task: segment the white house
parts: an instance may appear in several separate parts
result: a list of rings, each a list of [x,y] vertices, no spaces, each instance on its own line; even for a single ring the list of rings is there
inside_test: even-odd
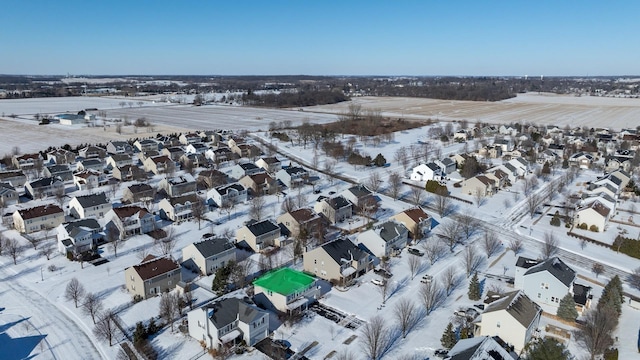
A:
[[[225,204],[229,202],[233,204],[236,204],[244,202],[247,200],[247,192],[246,188],[239,183],[235,183],[227,184],[215,187],[207,192],[207,198],[209,203],[212,203],[219,207],[221,207]]]
[[[183,266],[206,276],[213,274],[217,269],[225,266],[231,261],[236,261],[236,255],[235,246],[229,240],[222,238],[210,238],[202,241],[191,243],[182,249],[182,254]]]
[[[425,164],[421,164],[413,168],[413,170],[409,178],[414,181],[425,181],[434,180],[439,181],[442,176],[442,171],[440,167],[433,162]]]
[[[357,238],[358,243],[363,244],[371,253],[377,257],[388,257],[394,253],[399,252],[407,245],[408,237],[408,229],[401,223],[394,221],[388,221],[374,227],[374,228],[360,233]]]
[[[237,298],[228,298],[218,300],[191,311],[187,314],[189,335],[198,341],[202,341],[210,349],[218,349],[223,345],[229,344],[233,346],[243,340],[246,345],[251,347],[268,336],[269,332],[269,313],[258,308],[254,305]]]
[[[289,188],[294,188],[303,185],[308,178],[309,174],[304,168],[300,167],[288,167],[278,171],[276,174],[276,179],[280,181]]]
[[[102,226],[95,219],[91,218],[92,219],[83,219],[70,222],[59,225],[56,229],[58,249],[62,255],[66,255],[67,253],[76,254],[81,254],[90,250],[96,246],[99,240],[104,237]]]
[[[447,355],[452,360],[486,360],[490,359],[495,360],[518,360],[517,354],[512,354],[502,346],[503,345],[491,336],[479,336],[474,338],[461,339],[448,351]]]
[[[516,276],[514,285],[517,289],[521,289],[527,296],[537,303],[555,306],[559,306],[560,300],[568,293],[573,294],[573,285],[577,273],[557,257],[553,257],[545,261],[540,261],[519,257],[516,263]]]
[[[259,252],[268,247],[273,246],[280,246],[279,238],[281,234],[280,227],[272,221],[267,219],[262,221],[250,223],[237,230],[236,235],[236,243],[245,242],[254,252]]]
[[[170,196],[174,197],[183,195],[189,193],[196,192],[197,184],[195,179],[191,174],[186,173],[178,176],[171,177],[162,179],[158,185],[158,188],[163,190]]]
[[[574,223],[578,226],[583,226],[584,223],[589,230],[593,226],[595,226],[599,232],[604,231],[612,211],[601,202],[596,200],[584,206],[576,209],[574,217]]]
[[[81,196],[76,196],[71,199],[69,203],[69,209],[70,215],[76,218],[81,219],[92,217],[98,219],[102,218],[112,207],[111,201],[110,203],[104,193],[96,193],[98,194],[93,194]]]
[[[193,216],[193,206],[200,200],[195,193],[191,194],[185,195],[179,197],[165,198],[159,202],[158,207],[161,218],[173,221],[183,221],[191,219]]]
[[[105,215],[106,223],[112,222],[119,232],[119,235],[121,239],[140,234],[145,234],[155,229],[155,220],[153,215],[144,208],[136,206],[124,206],[126,207],[113,208]],[[105,226],[109,230],[109,225]]]

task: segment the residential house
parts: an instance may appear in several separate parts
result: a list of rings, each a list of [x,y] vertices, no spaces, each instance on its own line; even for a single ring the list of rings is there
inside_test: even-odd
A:
[[[189,335],[198,341],[204,343],[207,348],[218,350],[222,345],[232,346],[242,341],[250,348],[269,336],[269,313],[260,309],[254,305],[237,298],[227,298],[223,299],[217,299],[210,303],[187,313]]]
[[[247,201],[247,192],[246,188],[239,183],[232,183],[215,187],[207,192],[207,201],[210,205],[215,204],[215,206],[220,207],[228,203],[234,204],[238,204]]]
[[[195,178],[191,175],[187,173],[181,175],[163,179],[159,182],[158,188],[165,191],[169,196],[174,197],[179,196],[196,191],[196,183]]]
[[[521,157],[516,157],[511,159],[508,163],[513,166],[516,170],[519,177],[523,177],[531,172],[531,168],[529,162],[525,159]]]
[[[495,337],[487,336],[479,336],[471,338],[461,339],[447,352],[447,360],[516,360],[519,358],[517,354],[510,352],[505,348],[503,340],[496,336]]]
[[[583,313],[591,307],[591,303],[593,298],[592,291],[592,287],[587,286],[575,283],[573,285],[573,298],[576,305],[576,309],[579,315],[583,315]]]
[[[93,194],[81,196],[74,196],[69,203],[69,209],[70,215],[78,219],[92,218],[101,219],[108,211],[112,209],[112,205],[104,193],[96,193],[98,194]]]
[[[247,189],[250,189],[254,195],[263,194],[272,194],[276,192],[277,188],[277,182],[270,176],[266,172],[250,175],[245,176],[239,180],[239,183]]]
[[[193,206],[200,200],[195,193],[186,195],[162,199],[158,205],[160,217],[164,219],[176,222],[185,221],[193,218]]]
[[[77,163],[76,170],[77,171],[83,171],[92,170],[102,172],[104,169],[104,165],[101,159],[97,158],[92,158],[90,159],[86,159],[81,161]]]
[[[119,232],[119,237],[123,239],[140,234],[145,234],[155,229],[155,220],[153,215],[144,208],[136,206],[123,206],[125,207],[114,208],[108,211],[105,215],[106,223],[110,225],[105,226],[107,231],[111,231],[111,226],[115,226]]]
[[[190,144],[185,147],[185,153],[188,154],[200,154],[204,155],[207,150],[209,149],[207,145],[200,143],[193,143],[195,144]]]
[[[179,136],[179,140],[182,145],[186,145],[200,143],[202,142],[202,138],[196,133],[184,133]]]
[[[583,152],[579,152],[574,154],[569,157],[568,162],[571,166],[578,167],[581,169],[589,169],[594,161],[595,161],[595,158],[590,154]]]
[[[12,205],[19,203],[19,195],[15,188],[11,183],[7,182],[0,182],[0,203],[2,206],[2,208]]]
[[[266,274],[254,281],[254,300],[257,304],[266,308],[271,309],[286,313],[295,313],[307,309],[308,305],[316,301],[320,295],[320,290],[316,283],[316,279],[302,272],[285,267]]]
[[[208,167],[209,165],[208,161],[204,155],[199,153],[186,153],[180,157],[179,162],[183,168],[187,168],[190,164],[193,168],[200,167]]]
[[[210,160],[217,164],[228,161],[233,159],[235,155],[228,147],[220,147],[216,149],[208,149],[205,153],[205,157]]]
[[[307,234],[305,235],[311,235],[315,233],[318,227],[322,226],[322,218],[311,209],[309,208],[302,208],[284,213],[277,218],[277,222],[287,228],[290,237],[297,238],[302,230]]]
[[[100,147],[90,145],[78,151],[80,157],[84,159],[104,159],[106,155],[106,150]]]
[[[391,220],[375,226],[371,229],[367,230],[358,234],[357,241],[368,249],[370,253],[379,258],[388,257],[396,253],[398,253],[407,246],[408,238],[408,229],[402,224],[393,220]]]
[[[139,167],[135,165],[124,165],[126,166],[114,168],[112,171],[112,177],[118,180],[123,182],[130,181],[139,181],[143,180],[147,178],[147,174]]]
[[[627,187],[631,179],[631,174],[627,171],[622,169],[618,169],[613,171],[608,175],[610,176],[614,176],[621,180],[620,184],[620,188],[624,189],[625,188]]]
[[[143,299],[158,295],[171,290],[182,280],[181,275],[181,269],[179,264],[168,258],[164,257],[155,257],[149,254],[140,264],[129,267],[125,271],[125,281],[126,287],[130,294],[135,296],[139,296]]]
[[[73,174],[73,180],[74,184],[78,190],[87,190],[94,189],[102,185],[106,185],[108,181],[106,176],[103,172],[99,172],[94,170],[86,170]]]
[[[514,291],[506,294],[501,298],[492,302],[486,307],[479,320],[475,321],[475,336],[498,336],[507,343],[513,346],[515,351],[518,353],[522,351],[527,343],[531,340],[539,324],[542,311],[540,307],[534,302],[522,291]]]
[[[313,274],[318,277],[336,284],[345,284],[366,273],[371,265],[370,256],[356,246],[349,239],[339,239],[326,243],[310,251],[305,252],[303,258],[303,266],[305,272]]]
[[[603,231],[605,230],[612,211],[600,201],[596,200],[580,208],[576,209],[574,217],[574,225],[584,227],[585,225],[588,229],[592,229],[592,227],[599,232]]]
[[[416,240],[424,237],[432,228],[432,217],[428,214],[420,207],[415,207],[403,211],[392,216],[391,219],[403,224],[408,229],[408,236]]]
[[[586,193],[592,195],[606,194],[608,196],[617,200],[620,189],[616,186],[612,185],[609,183],[604,183],[599,185],[591,183],[587,188]]]
[[[563,144],[557,144],[553,143],[555,144],[550,144],[547,149],[550,151],[551,151],[557,155],[560,159],[564,158],[565,145]]]
[[[32,199],[41,198],[48,196],[54,196],[54,195],[65,191],[64,184],[62,180],[58,178],[49,177],[47,178],[42,178],[26,183],[24,187],[26,195]]]
[[[493,145],[495,146],[499,146],[500,147],[502,152],[510,152],[514,150],[514,144],[512,140],[507,138],[496,138],[494,141]]]
[[[106,164],[109,169],[121,168],[122,167],[129,165],[133,165],[133,158],[128,154],[112,154],[106,158]]]
[[[231,177],[237,180],[249,175],[252,175],[265,172],[264,169],[260,168],[253,163],[243,163],[235,165],[231,168],[230,175]]]
[[[491,171],[486,171],[485,176],[491,180],[493,180],[496,187],[496,189],[501,189],[505,187],[510,183],[509,179],[509,175],[501,169],[499,168]]]
[[[124,141],[111,141],[107,144],[106,148],[106,152],[109,154],[132,154],[133,152],[133,148],[128,142]]]
[[[242,227],[236,231],[236,243],[244,242],[255,252],[259,252],[270,246],[280,246],[280,242],[279,239],[281,234],[279,226],[271,220],[268,219],[257,222],[250,223]]]
[[[413,168],[412,172],[409,178],[414,181],[425,181],[434,180],[439,181],[442,176],[441,168],[433,162],[425,164],[421,164]]]
[[[466,194],[476,196],[474,195],[479,194],[482,196],[491,196],[497,192],[498,188],[495,180],[490,179],[485,175],[478,175],[471,178],[467,179],[462,182],[462,192]]]
[[[95,218],[77,220],[61,224],[56,228],[58,251],[65,256],[70,253],[74,255],[83,254],[93,249],[95,249],[99,242],[103,240],[104,236],[102,227]]]
[[[255,145],[251,144],[238,144],[235,146],[230,147],[231,151],[241,157],[246,158],[253,158],[260,155],[262,153],[260,149],[260,148]]]
[[[262,157],[255,162],[256,166],[257,166],[263,169],[268,173],[272,175],[274,175],[279,172],[282,168],[282,164],[280,160],[279,160],[275,157]]]
[[[339,194],[352,203],[354,209],[358,208],[369,207],[373,206],[377,203],[376,199],[371,191],[364,185],[360,184],[356,184],[347,189]]]
[[[145,171],[149,172],[149,171],[156,175],[167,173],[172,171],[176,169],[175,163],[168,157],[164,155],[159,155],[161,156],[149,157],[144,160],[143,164]]]
[[[462,130],[459,130],[454,133],[453,140],[456,142],[466,142],[467,140],[472,138],[472,136],[464,129],[460,129]]]
[[[175,162],[179,161],[181,157],[185,154],[185,152],[182,148],[178,147],[166,147],[161,150],[161,155],[164,155],[168,157],[173,161]]]
[[[75,162],[76,154],[70,151],[60,148],[47,152],[47,157],[46,162],[50,164],[56,164],[60,165],[69,164]]]
[[[159,151],[162,146],[160,142],[158,140],[154,139],[144,139],[140,140],[136,140],[133,145],[139,151],[143,153],[145,152],[154,151]]]
[[[39,164],[43,164],[44,161],[42,157],[38,152],[33,154],[14,155],[12,158],[12,162],[15,167],[21,170],[29,170],[34,168]]]
[[[282,183],[289,189],[296,188],[303,185],[308,181],[309,177],[308,171],[301,167],[294,167],[290,166],[279,170],[276,174],[276,179]]]
[[[353,212],[353,207],[351,203],[342,196],[335,196],[337,197],[329,198],[323,197],[318,199],[313,207],[316,213],[322,214],[331,224],[335,224],[344,221],[352,216]]]
[[[443,175],[447,175],[451,173],[456,171],[456,165],[455,161],[450,158],[446,157],[441,160],[434,160],[433,164],[434,163],[439,167],[440,167],[441,172]]]
[[[207,276],[215,273],[217,269],[224,267],[230,263],[236,261],[236,248],[228,239],[220,238],[211,238],[190,244],[182,249],[182,256],[183,266],[193,271],[201,274]]]
[[[18,232],[27,234],[48,229],[53,229],[64,222],[64,211],[56,205],[48,204],[25,209],[21,209],[14,212],[13,217],[14,227]]]
[[[13,171],[6,171],[0,172],[0,181],[9,183],[15,187],[19,187],[24,186],[27,181],[27,179],[22,170],[15,170]]]
[[[576,272],[557,257],[553,257],[544,261],[537,261],[521,257],[519,257],[516,263],[516,275],[515,284],[517,284],[516,288],[521,290],[530,298],[539,304],[544,304],[558,307],[561,299],[568,293],[573,294],[573,285],[576,278]]]
[[[55,178],[59,178],[64,182],[73,180],[73,173],[70,168],[67,164],[56,164],[50,165],[44,167],[42,171],[43,177],[47,178],[50,177]]]
[[[204,170],[199,173],[196,180],[200,184],[204,184],[205,187],[209,189],[214,187],[223,185],[228,183],[228,178],[226,174],[218,170],[212,169],[208,170]]]

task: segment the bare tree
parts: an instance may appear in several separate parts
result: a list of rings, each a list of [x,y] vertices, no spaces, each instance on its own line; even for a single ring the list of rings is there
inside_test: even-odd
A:
[[[372,192],[378,192],[380,188],[382,181],[380,174],[376,171],[372,172],[367,180],[366,185]]]
[[[417,308],[414,302],[410,298],[402,297],[396,304],[394,308],[394,315],[399,325],[402,332],[402,337],[405,338],[411,328],[415,323],[417,318]]]
[[[482,243],[482,246],[488,258],[498,253],[501,249],[502,245],[495,233],[492,231],[487,231],[484,235]]]
[[[223,201],[221,205],[220,206],[220,211],[227,213],[227,220],[230,220],[230,216],[233,211],[235,207],[235,203],[232,201]]]
[[[510,240],[508,249],[511,250],[514,254],[516,257],[523,249],[523,241],[522,239],[518,237],[519,238],[514,238]]]
[[[389,176],[389,192],[392,198],[397,199],[402,185],[402,180],[401,175],[397,172],[392,172]]]
[[[441,278],[446,289],[446,295],[449,296],[454,289],[458,280],[458,276],[457,272],[453,266],[450,266],[442,272]]]
[[[253,262],[249,259],[243,261],[237,262],[233,268],[231,274],[231,281],[239,288],[244,288],[247,284],[247,278],[252,272],[254,267]]]
[[[463,256],[465,267],[467,277],[476,272],[481,267],[485,260],[478,254],[476,249],[474,245],[470,245],[465,248],[463,252]]]
[[[484,203],[486,196],[486,192],[479,188],[477,188],[473,194],[473,197],[476,204],[478,208]]]
[[[479,227],[479,221],[475,218],[469,214],[462,214],[458,216],[457,215],[456,219],[459,225],[461,231],[467,241],[476,233]]]
[[[413,187],[413,185],[410,189],[410,196],[412,201],[415,205],[419,206],[421,205],[425,195],[425,190],[419,187]]]
[[[191,212],[192,210],[192,215],[194,219],[198,224],[198,228],[200,231],[201,227],[201,222],[205,220],[206,220],[206,206],[203,200],[198,198],[192,205]],[[231,204],[233,203],[231,202],[227,202]]]
[[[287,213],[293,211],[297,209],[297,205],[293,198],[294,197],[285,197],[281,205],[281,209],[283,213]]]
[[[640,290],[640,267],[634,269],[632,273],[628,276],[627,280],[629,285],[634,288],[638,290]]]
[[[458,221],[452,220],[444,222],[439,226],[439,230],[437,234],[449,247],[451,253],[456,244],[460,242],[464,231],[461,225]]]
[[[446,246],[439,242],[433,241],[423,242],[423,249],[426,255],[429,260],[431,265],[432,265],[446,254],[447,248]]]
[[[112,310],[107,310],[99,315],[93,331],[94,334],[97,338],[108,341],[110,347],[112,346],[114,338],[116,337],[119,332],[119,328],[116,324],[115,315]]]
[[[335,355],[336,360],[355,360],[356,358],[356,356],[351,352],[347,349],[343,349]]]
[[[602,264],[598,263],[594,263],[592,267],[592,271],[596,276],[597,279],[598,277],[598,276],[604,272],[604,267]]]
[[[60,207],[60,208],[64,208],[64,203],[66,195],[64,186],[62,186],[54,191],[54,194],[53,194],[57,201]]]
[[[526,202],[530,217],[533,218],[538,208],[542,203],[543,201],[542,197],[535,193],[534,193],[527,196]]]
[[[391,279],[382,279],[382,284],[378,286],[377,287],[378,291],[380,294],[382,299],[382,303],[385,304],[387,299],[388,299],[390,288]]]
[[[435,197],[436,198],[435,205],[436,209],[440,217],[446,216],[449,212],[451,201],[445,188],[439,188],[436,190]]]
[[[541,246],[541,255],[544,260],[548,259],[556,255],[559,249],[558,246],[559,243],[558,240],[552,232],[546,232],[544,235],[544,241]]]
[[[115,257],[117,257],[117,251],[120,246],[122,241],[120,238],[120,231],[114,226],[109,226],[109,227],[106,231],[106,240],[108,243],[110,248],[113,252]]]
[[[12,238],[10,238],[5,241],[5,247],[7,252],[12,259],[15,266],[17,263],[17,258],[20,257],[24,250],[22,246],[21,247],[18,241]]]
[[[263,214],[264,216],[264,211],[266,202],[265,198],[262,196],[254,196],[250,202],[249,216],[254,219],[258,221],[262,220]]]
[[[26,237],[26,238],[31,245],[32,245],[34,250],[37,250],[37,247],[42,241],[44,239],[37,236],[28,236],[30,237]]]
[[[394,154],[394,160],[400,164],[401,164],[404,169],[408,169],[407,168],[409,164],[409,155],[407,151],[407,148],[403,146],[396,150]]]
[[[447,296],[445,291],[437,280],[438,279],[432,279],[432,281],[423,283],[420,289],[420,298],[427,314],[428,315],[439,306],[441,305]]]
[[[166,235],[164,238],[156,240],[155,245],[158,250],[163,256],[170,255],[173,251],[176,245],[177,239],[175,232],[175,227],[171,226],[165,231]]]
[[[407,259],[408,264],[411,274],[411,279],[413,280],[422,267],[422,258],[418,256],[408,256]]]
[[[96,294],[92,293],[87,293],[84,298],[83,309],[84,313],[90,316],[94,324],[96,324],[96,318],[98,314],[102,311],[103,307],[102,302]]]
[[[604,306],[589,311],[583,315],[581,326],[573,333],[577,343],[583,347],[589,352],[591,360],[593,360],[599,355],[603,354],[606,349],[613,345],[613,340],[611,336],[617,326],[618,314],[613,310],[608,307]]]
[[[84,296],[86,292],[83,285],[80,283],[78,279],[74,277],[68,283],[65,290],[65,296],[64,294],[66,300],[73,300],[76,308],[78,307],[78,303]]]
[[[166,322],[170,324],[171,330],[173,333],[173,325],[175,318],[179,312],[178,303],[178,298],[177,294],[173,293],[162,293],[159,306],[159,314]]]
[[[40,249],[39,254],[43,256],[48,260],[50,260],[52,254],[54,253],[55,249],[54,244],[51,242],[47,241],[42,245]]]
[[[374,316],[361,327],[361,346],[367,357],[372,360],[378,360],[382,357],[388,346],[390,339],[390,332],[388,328],[385,324],[385,320],[379,316]]]

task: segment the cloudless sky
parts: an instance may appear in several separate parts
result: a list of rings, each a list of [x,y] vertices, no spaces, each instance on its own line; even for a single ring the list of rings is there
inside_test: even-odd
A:
[[[281,74],[344,75],[633,75],[640,74],[640,1],[498,0],[439,1],[421,0],[358,1],[340,0],[294,1],[132,0],[75,1],[65,0],[23,0],[4,2],[0,14],[0,74],[91,74],[95,75],[138,74],[261,75]]]

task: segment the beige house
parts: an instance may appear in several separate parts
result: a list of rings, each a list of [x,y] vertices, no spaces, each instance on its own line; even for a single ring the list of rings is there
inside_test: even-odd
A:
[[[141,183],[139,184],[135,184],[128,187],[123,190],[123,196],[122,201],[130,203],[134,203],[142,201],[145,201],[149,199],[153,199],[155,195],[155,191],[153,187],[145,183]]]
[[[415,240],[420,239],[428,232],[431,230],[432,224],[432,217],[419,207],[409,209],[405,210],[391,217],[391,218],[404,225],[409,230],[409,236]]]
[[[125,271],[125,281],[127,290],[133,295],[139,295],[144,299],[161,294],[163,292],[172,290],[181,280],[181,270],[180,265],[168,258],[149,255],[140,264],[129,267]]]
[[[371,262],[368,254],[360,249],[347,239],[339,239],[334,241],[324,244],[310,251],[304,253],[303,260],[304,271],[331,282],[335,284],[344,284],[366,273],[370,266]]]
[[[174,197],[179,196],[196,191],[196,182],[194,177],[187,173],[181,175],[169,178],[162,179],[158,185],[158,188],[163,190],[170,196]]]
[[[482,196],[491,196],[497,191],[497,187],[495,181],[490,179],[484,175],[478,175],[468,179],[462,182],[462,192],[469,195],[474,195],[479,192]]]
[[[517,353],[521,352],[527,343],[532,339],[534,332],[538,327],[542,311],[540,307],[521,291],[515,291],[506,294],[501,298],[490,303],[485,309],[481,316],[480,320],[475,322],[475,336],[498,336],[504,340],[508,344],[512,345]]]
[[[266,173],[257,173],[259,174],[248,175],[244,176],[238,181],[244,188],[252,190],[253,194],[274,194],[277,188],[276,184],[276,180],[274,179]]]
[[[122,181],[132,181],[136,180],[138,181],[146,179],[147,177],[146,173],[140,168],[136,165],[124,165],[126,166],[114,168],[112,171],[112,176],[116,179]]]
[[[105,215],[107,225],[106,227],[110,232],[109,225],[109,221],[118,229],[120,238],[123,239],[140,234],[145,234],[155,229],[155,217],[144,208],[136,206],[124,206],[109,210]]]
[[[609,219],[611,210],[601,202],[596,200],[583,207],[577,209],[574,216],[574,222],[575,226],[579,226],[585,224],[587,228],[591,229],[591,226],[596,226],[599,232],[604,231]]]
[[[314,210],[318,213],[323,215],[329,222],[333,224],[341,222],[352,216],[353,211],[353,207],[351,203],[342,196],[338,196],[333,198],[323,198],[316,202],[314,206]]]
[[[305,230],[307,235],[313,234],[318,226],[322,226],[322,218],[311,209],[309,208],[303,208],[285,213],[281,215],[277,218],[277,222],[285,226],[289,231],[291,237],[295,238],[299,236],[301,229]]]
[[[279,160],[275,157],[265,157],[258,159],[255,163],[258,167],[262,168],[267,172],[273,175],[282,169],[282,165],[280,160]]]
[[[173,169],[175,170],[175,163],[168,157],[164,155],[149,157],[145,158],[143,164],[145,171],[151,172],[156,175],[164,173],[169,172]]]
[[[236,261],[236,255],[235,246],[229,240],[222,238],[210,238],[205,240],[193,243],[188,245],[182,249],[182,260],[185,267],[206,276],[213,274],[216,270],[225,266],[232,261]]]
[[[52,229],[63,223],[65,219],[64,211],[56,205],[48,204],[26,209],[18,210],[13,213],[14,228],[21,233],[27,233],[27,234],[47,229]]]
[[[271,220],[265,220],[249,224],[248,224],[237,230],[236,235],[236,243],[242,242],[244,241],[254,252],[259,252],[268,247],[273,246],[280,246],[279,238],[280,236],[280,227]]]
[[[100,186],[107,184],[107,180],[106,175],[102,172],[97,171],[93,170],[86,170],[81,172],[73,174],[73,180],[74,184],[78,190],[87,190],[94,189]]]

